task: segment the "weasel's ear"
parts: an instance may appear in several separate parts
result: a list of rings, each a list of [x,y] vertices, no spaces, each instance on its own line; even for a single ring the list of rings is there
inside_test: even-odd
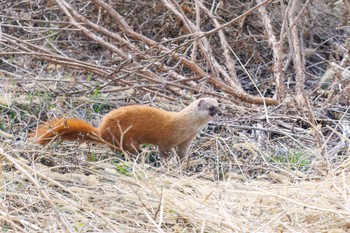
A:
[[[204,104],[204,100],[202,98],[198,103],[198,107],[199,107]]]

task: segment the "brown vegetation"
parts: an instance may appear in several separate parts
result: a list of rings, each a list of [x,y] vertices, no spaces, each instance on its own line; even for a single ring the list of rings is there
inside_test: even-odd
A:
[[[0,208],[1,227],[3,232],[36,232],[40,231],[63,232],[75,231],[84,232],[188,232],[347,232],[350,228],[350,176],[349,163],[350,107],[349,32],[350,5],[348,1],[280,0],[237,1],[180,1],[171,0],[151,1],[78,1],[54,0],[1,1],[0,46],[0,153],[2,157]],[[176,111],[203,96],[216,97],[221,103],[225,116],[206,127],[195,140],[191,150],[192,158],[181,165],[171,160],[167,166],[154,166],[155,149],[147,144],[137,161],[126,161],[106,148],[72,144],[52,144],[43,149],[33,144],[26,136],[41,122],[59,117],[79,117],[97,126],[104,114],[117,107],[138,103]]]

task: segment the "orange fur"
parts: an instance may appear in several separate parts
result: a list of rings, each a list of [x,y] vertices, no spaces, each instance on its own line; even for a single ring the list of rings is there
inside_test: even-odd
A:
[[[66,140],[94,141],[106,144],[113,150],[123,150],[135,154],[139,153],[141,144],[152,144],[158,146],[161,158],[168,157],[172,150],[175,149],[178,156],[182,158],[187,154],[191,141],[206,124],[217,115],[221,115],[216,100],[211,98],[203,98],[194,102],[180,112],[171,112],[147,106],[140,106],[136,105],[123,107],[113,110],[104,117],[99,127],[95,128],[82,120],[78,119],[66,119],[64,118],[50,121],[40,125],[36,133],[32,133],[32,136],[36,135],[38,144],[46,144],[57,137]]]

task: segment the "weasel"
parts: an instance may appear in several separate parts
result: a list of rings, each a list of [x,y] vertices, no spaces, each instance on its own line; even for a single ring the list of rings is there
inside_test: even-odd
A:
[[[219,108],[216,99],[210,98],[202,98],[195,101],[179,112],[171,112],[148,106],[136,105],[121,107],[112,111],[105,115],[99,127],[95,128],[86,122],[80,119],[68,118],[62,118],[49,121],[40,125],[37,130],[31,133],[31,137],[36,137],[37,143],[45,145],[57,138],[64,140],[79,140],[89,142],[97,142],[106,144],[114,151],[126,151],[134,155],[140,152],[140,144],[152,144],[158,147],[160,157],[166,160],[174,149],[179,158],[183,159],[187,154],[192,140],[203,128],[209,121],[222,114]]]

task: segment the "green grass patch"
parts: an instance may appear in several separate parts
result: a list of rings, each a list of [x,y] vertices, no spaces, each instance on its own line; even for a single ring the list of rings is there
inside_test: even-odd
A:
[[[306,155],[304,151],[300,150],[292,150],[294,151],[289,151],[285,154],[278,154],[270,158],[270,162],[277,164],[280,164],[284,166],[287,166],[293,169],[297,170],[304,169],[310,166],[311,162],[307,155]]]
[[[120,163],[113,163],[118,173],[125,175],[129,175],[132,171],[132,168],[127,164],[123,162],[118,162]]]

